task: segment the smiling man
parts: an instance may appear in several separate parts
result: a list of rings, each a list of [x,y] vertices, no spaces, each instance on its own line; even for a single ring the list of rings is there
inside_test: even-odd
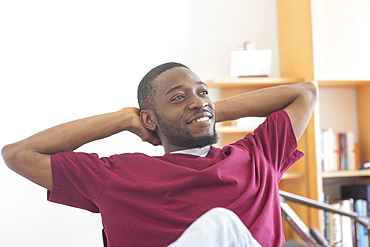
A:
[[[157,66],[141,80],[138,90],[139,109],[130,107],[114,112],[69,122],[43,131],[16,143],[5,146],[2,151],[6,164],[17,173],[48,189],[48,200],[101,214],[109,246],[167,246],[172,243],[176,246],[199,246],[221,246],[241,238],[240,246],[281,246],[284,241],[279,204],[278,183],[285,171],[304,155],[297,148],[297,142],[307,125],[317,99],[317,88],[311,83],[276,87],[250,92],[213,103],[208,94],[207,86],[187,67],[178,63],[168,63]],[[96,154],[79,153],[72,151],[87,143],[113,135],[128,130],[153,145],[163,145],[165,152],[163,156],[152,157],[141,153],[125,153],[108,157],[100,157]],[[241,118],[248,116],[267,116],[266,121],[251,134],[221,149],[211,146],[218,141],[214,123]],[[225,233],[224,229],[232,229],[230,234]]]
[[[216,143],[218,139],[215,129],[215,118],[214,105],[208,94],[208,89],[205,83],[200,80],[197,75],[181,64],[173,63],[169,63],[155,68],[142,80],[138,90],[138,98],[141,111],[141,116],[145,127],[157,133],[165,149],[166,153],[183,149],[202,147]],[[152,82],[152,94],[147,95],[143,92],[151,90],[146,87]],[[160,73],[162,70],[166,70],[157,76],[154,80],[150,80],[150,75]]]

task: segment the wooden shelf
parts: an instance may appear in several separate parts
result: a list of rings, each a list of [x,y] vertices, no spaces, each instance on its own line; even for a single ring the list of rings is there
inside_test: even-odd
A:
[[[230,78],[216,79],[208,81],[207,84],[210,87],[224,88],[228,88],[243,87],[243,86],[250,87],[267,87],[288,84],[294,84],[298,83],[303,82],[303,78],[291,78],[269,77],[236,77],[234,78]]]
[[[303,174],[301,173],[288,172],[284,173],[284,174],[282,178],[283,180],[292,179],[299,179],[304,178]]]
[[[334,178],[353,177],[365,177],[369,176],[370,178],[370,170],[346,170],[342,171],[326,172],[322,172],[321,176],[323,177],[321,178]]]
[[[318,83],[319,87],[355,87],[370,84],[370,81],[368,80],[318,80]]]
[[[229,133],[243,133],[247,134],[248,133],[252,133],[253,131],[253,129],[245,128],[240,128],[236,126],[220,126],[216,127],[217,132],[222,134]]]

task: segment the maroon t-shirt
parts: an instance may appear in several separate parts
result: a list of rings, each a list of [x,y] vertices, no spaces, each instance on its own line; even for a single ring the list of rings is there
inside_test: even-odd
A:
[[[84,209],[101,214],[109,246],[165,246],[176,240],[189,225],[208,210],[215,207],[222,207],[230,209],[238,215],[259,243],[263,246],[279,246],[284,242],[278,185],[283,173],[303,155],[297,148],[297,144],[289,118],[285,111],[279,111],[269,116],[252,134],[248,134],[242,139],[221,149],[212,147],[205,158],[186,154],[166,154],[162,156],[153,157],[140,153],[128,153],[99,158],[97,154],[90,154],[68,151],[56,154],[51,156],[53,180],[53,187],[48,199],[55,202]]]

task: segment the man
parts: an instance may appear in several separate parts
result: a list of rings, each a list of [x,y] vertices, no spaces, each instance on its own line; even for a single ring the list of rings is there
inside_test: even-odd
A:
[[[178,63],[167,63],[154,68],[144,77],[139,86],[138,97],[140,108],[124,108],[119,111],[74,121],[45,130],[19,142],[5,146],[2,151],[6,164],[17,173],[48,189],[48,200],[100,213],[110,246],[166,246],[174,242],[198,218],[213,208],[225,208],[235,213],[261,246],[279,246],[284,243],[279,204],[278,183],[285,171],[304,155],[297,149],[297,141],[304,131],[312,113],[317,97],[316,87],[311,83],[275,87],[247,93],[213,103],[208,94],[207,86],[187,67]],[[165,152],[164,156],[151,157],[140,153],[116,155],[100,158],[95,154],[76,153],[72,151],[89,142],[107,137],[126,130],[155,145],[163,145]],[[265,122],[255,130],[254,134],[247,134],[245,138],[221,149],[210,146],[217,141],[215,123],[247,116],[268,116]]]

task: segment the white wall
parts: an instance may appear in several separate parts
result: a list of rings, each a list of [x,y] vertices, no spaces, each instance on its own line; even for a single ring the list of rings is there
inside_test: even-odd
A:
[[[336,132],[345,132],[349,131],[354,132],[357,143],[359,138],[358,134],[357,107],[357,93],[356,88],[320,88],[319,91],[320,98],[319,103],[320,117],[320,128],[325,129],[332,128]]]
[[[136,88],[139,81],[148,70],[162,62],[177,61],[188,65],[205,81],[212,78],[229,76],[230,51],[240,49],[243,42],[247,40],[255,41],[258,49],[273,49],[273,76],[279,76],[276,2],[268,0],[188,0],[94,1],[73,0],[57,1],[29,0],[0,1],[0,101],[1,105],[0,146],[19,140],[48,127],[75,119],[116,110],[126,106],[136,106]],[[12,172],[0,160],[0,246],[34,247],[51,246],[102,246],[100,233],[101,227],[99,215],[47,202],[46,191]],[[84,146],[79,150],[107,155],[123,152],[141,151],[150,154],[162,154],[162,148],[154,148],[129,133],[122,133],[113,137]]]
[[[370,38],[370,1],[366,0],[358,0],[354,1],[350,0],[311,0],[313,28],[313,40],[314,64],[315,78],[319,80],[366,80],[370,77],[369,62],[370,50],[369,46]]]

